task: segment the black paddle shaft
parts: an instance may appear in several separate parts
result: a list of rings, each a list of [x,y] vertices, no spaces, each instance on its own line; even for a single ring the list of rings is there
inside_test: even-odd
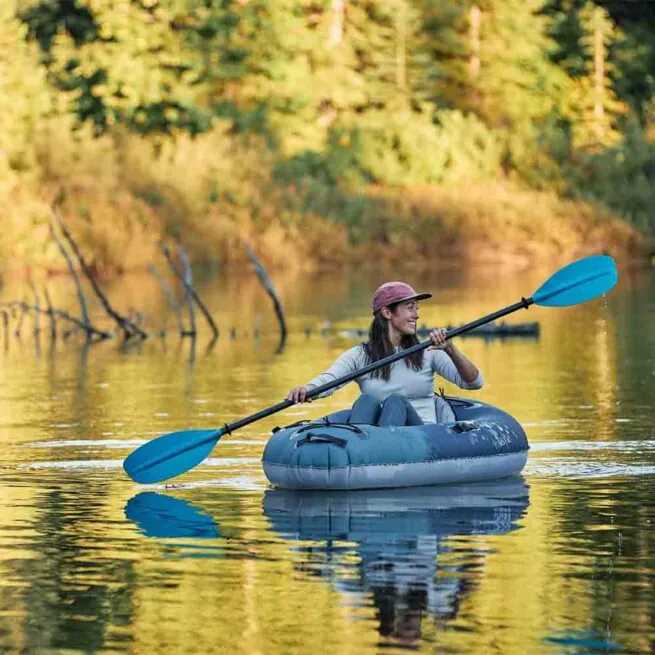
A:
[[[314,398],[327,391],[347,383],[361,376],[427,348],[431,345],[431,341],[427,340],[388,356],[342,377],[309,390],[305,397],[309,399]],[[530,298],[522,298],[521,301],[471,322],[447,331],[446,336],[447,340],[512,313],[520,309],[527,309],[535,302]],[[261,419],[272,415],[293,405],[293,401],[286,400],[224,426],[221,430],[222,434],[228,434],[235,430]]]

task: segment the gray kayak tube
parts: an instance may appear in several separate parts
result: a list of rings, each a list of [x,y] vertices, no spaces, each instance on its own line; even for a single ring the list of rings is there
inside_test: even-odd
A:
[[[395,426],[383,427],[347,423],[350,410],[344,410],[315,421],[306,421],[275,430],[263,452],[263,469],[269,481],[276,487],[288,489],[334,490],[392,488],[463,483],[497,479],[520,473],[526,464],[529,446],[526,434],[521,425],[509,414],[489,404],[460,398],[447,397],[456,418],[452,423],[399,427]]]

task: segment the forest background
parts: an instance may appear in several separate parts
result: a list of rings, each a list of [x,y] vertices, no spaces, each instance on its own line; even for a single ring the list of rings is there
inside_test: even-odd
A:
[[[655,225],[655,2],[618,0],[88,0],[4,0],[0,5],[0,256],[5,272],[14,267],[62,268],[60,255],[48,232],[52,202],[57,198],[66,221],[101,275],[143,268],[154,258],[160,238],[182,239],[195,265],[211,268],[245,261],[245,239],[268,265],[307,270],[355,263],[410,262],[417,266],[495,262],[523,265],[534,260],[603,251],[634,260],[651,254]]]

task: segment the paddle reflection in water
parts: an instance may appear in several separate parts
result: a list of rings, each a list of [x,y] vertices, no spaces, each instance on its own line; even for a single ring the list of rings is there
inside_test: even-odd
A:
[[[522,477],[515,476],[500,480],[453,486],[331,492],[297,491],[274,489],[265,492],[264,513],[270,522],[273,531],[290,540],[302,542],[326,542],[322,544],[299,545],[295,549],[301,557],[295,569],[326,578],[355,605],[366,604],[366,595],[375,606],[379,634],[399,644],[412,645],[422,638],[423,618],[430,617],[436,627],[456,618],[463,598],[476,587],[470,568],[481,566],[488,549],[475,544],[469,544],[466,563],[449,555],[454,549],[451,537],[471,535],[500,535],[518,529],[517,521],[524,516],[529,504],[529,487]],[[353,567],[353,547],[342,542],[354,542],[358,563]]]
[[[169,496],[153,492],[141,492],[127,502],[125,509],[125,517],[135,523],[146,536],[160,538],[215,538],[220,537],[218,527],[213,518],[187,501]]]

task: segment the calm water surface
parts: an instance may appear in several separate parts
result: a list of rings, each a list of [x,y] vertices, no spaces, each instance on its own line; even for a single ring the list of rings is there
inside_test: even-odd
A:
[[[216,427],[268,406],[324,368],[353,341],[339,335],[339,329],[368,325],[368,297],[381,278],[341,273],[312,280],[277,279],[292,331],[284,353],[276,354],[276,325],[269,301],[251,275],[218,277],[203,292],[223,332],[215,348],[208,353],[204,336],[194,348],[172,336],[126,351],[113,342],[84,349],[72,338],[51,348],[44,333],[37,348],[27,320],[20,340],[0,332],[0,653],[249,653],[298,655],[310,652],[363,653],[417,651],[423,653],[651,653],[655,651],[655,273],[622,273],[620,286],[606,298],[568,309],[535,308],[507,319],[540,321],[539,339],[459,339],[459,345],[483,370],[488,384],[477,396],[510,412],[525,425],[533,448],[523,477],[478,485],[333,494],[297,494],[269,488],[259,462],[270,428],[344,407],[356,397],[355,386],[321,402],[296,408],[247,427],[220,442],[207,462],[169,484],[139,488],[122,473],[121,462],[134,448],[162,432],[191,427]],[[423,303],[421,320],[431,325],[460,324],[502,307],[532,293],[549,274],[530,276],[483,272],[408,279],[422,288],[439,291],[433,303]],[[166,304],[151,280],[124,280],[108,290],[118,306],[146,311],[152,330],[161,328]],[[54,297],[75,311],[68,281],[59,281]],[[1,291],[4,299],[22,297],[26,291],[17,286]]]

